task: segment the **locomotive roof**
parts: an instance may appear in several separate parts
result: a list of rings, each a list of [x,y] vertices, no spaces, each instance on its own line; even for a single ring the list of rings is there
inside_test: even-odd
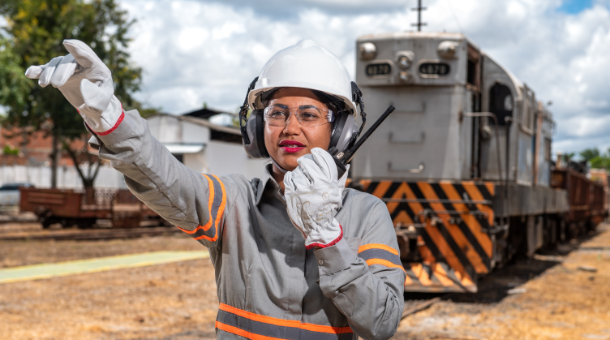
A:
[[[451,32],[426,32],[408,31],[403,32],[385,33],[369,34],[361,36],[357,39],[358,42],[363,40],[370,41],[392,39],[438,39],[461,40],[465,40],[473,47],[477,50],[481,49],[464,34]]]

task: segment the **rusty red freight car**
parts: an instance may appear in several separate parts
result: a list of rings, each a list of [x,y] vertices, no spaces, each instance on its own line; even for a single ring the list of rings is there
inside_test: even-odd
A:
[[[21,188],[20,210],[35,213],[45,229],[54,224],[59,224],[63,227],[76,226],[80,228],[89,228],[97,225],[115,228],[127,228],[151,225],[168,225],[161,217],[140,201],[128,190],[104,189],[98,189],[87,192],[68,189],[47,189]]]

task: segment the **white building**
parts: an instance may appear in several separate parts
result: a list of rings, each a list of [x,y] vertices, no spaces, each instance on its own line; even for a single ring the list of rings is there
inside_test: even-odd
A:
[[[168,114],[157,114],[147,118],[148,123],[151,134],[165,146],[176,158],[195,171],[217,175],[234,174],[242,174],[249,179],[262,176],[266,160],[254,159],[249,157],[244,150],[239,129],[235,128],[216,125],[205,119],[186,116],[180,116]]]

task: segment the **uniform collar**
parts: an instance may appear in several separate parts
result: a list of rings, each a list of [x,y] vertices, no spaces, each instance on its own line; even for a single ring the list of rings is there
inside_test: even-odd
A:
[[[279,185],[273,177],[272,174],[272,166],[273,166],[272,162],[265,163],[265,170],[259,181],[257,190],[256,201],[256,205],[259,204],[265,191],[268,190],[272,190],[276,194],[278,198],[281,198],[281,201],[284,202],[283,196],[280,192],[280,188]]]

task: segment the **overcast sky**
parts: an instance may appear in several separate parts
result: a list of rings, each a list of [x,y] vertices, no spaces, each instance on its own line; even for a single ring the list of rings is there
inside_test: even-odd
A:
[[[258,73],[264,64],[275,52],[304,38],[312,39],[337,55],[353,75],[355,63],[355,39],[363,34],[412,30],[411,24],[416,21],[416,14],[410,8],[416,6],[417,0],[312,0],[290,1],[275,0],[171,1],[121,0],[121,4],[138,21],[132,32],[134,40],[131,49],[134,63],[144,68],[144,88],[138,97],[149,105],[161,106],[165,112],[178,114],[199,108],[206,102],[210,107],[233,111],[241,104],[249,83]],[[428,9],[423,13],[424,31],[461,32],[533,89],[538,99],[544,102],[552,101],[551,109],[557,123],[553,151],[569,152],[597,146],[604,150],[610,146],[610,0],[422,0]]]

